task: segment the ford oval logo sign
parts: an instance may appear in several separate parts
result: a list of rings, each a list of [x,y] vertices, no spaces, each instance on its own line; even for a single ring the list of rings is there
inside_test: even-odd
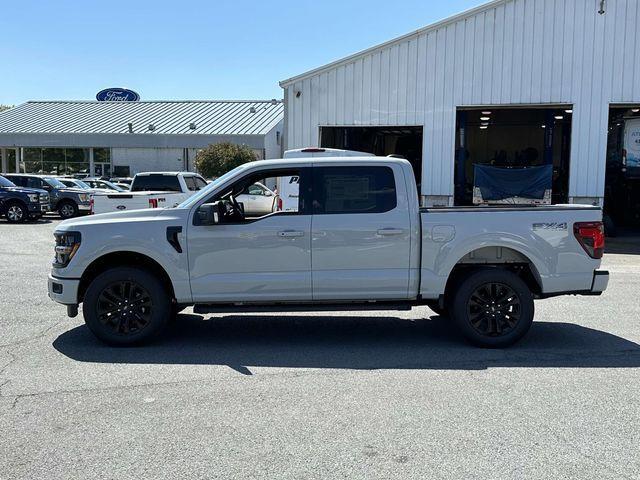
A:
[[[141,98],[137,92],[128,89],[120,88],[108,88],[101,91],[97,93],[96,98],[99,101],[137,101]]]
[[[118,205],[116,208],[119,210],[125,210],[126,208],[126,206],[124,205]]]

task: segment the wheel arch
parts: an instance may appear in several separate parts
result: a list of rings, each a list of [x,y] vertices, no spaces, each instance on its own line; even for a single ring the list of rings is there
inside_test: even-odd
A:
[[[459,257],[457,261],[449,268],[445,289],[445,297],[454,287],[460,278],[473,270],[495,268],[501,268],[514,272],[523,279],[534,295],[541,295],[543,290],[540,272],[531,255],[511,246],[497,245],[474,247]]]
[[[110,269],[120,267],[129,267],[134,266],[149,271],[159,278],[173,300],[175,297],[175,290],[170,277],[164,267],[155,260],[147,255],[138,252],[130,251],[116,251],[102,255],[89,264],[82,274],[78,288],[78,303],[82,302],[85,294],[88,287],[95,278],[102,273]]]

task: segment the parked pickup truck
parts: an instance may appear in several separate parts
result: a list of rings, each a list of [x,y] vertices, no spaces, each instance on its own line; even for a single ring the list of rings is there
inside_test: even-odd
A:
[[[608,285],[609,273],[599,269],[604,246],[600,208],[574,205],[522,207],[419,208],[418,194],[411,165],[403,159],[371,157],[267,160],[245,164],[229,172],[175,208],[114,213],[61,222],[55,232],[55,259],[48,280],[49,297],[66,306],[68,315],[75,316],[81,303],[86,324],[97,337],[110,344],[126,345],[142,343],[158,335],[181,308],[194,304],[194,312],[326,309],[348,304],[350,309],[406,309],[423,304],[450,318],[469,341],[484,347],[505,347],[524,337],[534,318],[534,300],[565,294],[600,295]],[[260,179],[299,176],[299,198],[296,210],[278,211],[258,217],[245,215],[235,196]]]
[[[66,219],[78,216],[81,213],[89,213],[91,194],[85,190],[78,188],[69,188],[52,176],[31,174],[10,174],[8,173],[3,175],[17,186],[31,188],[42,189],[48,192],[52,211],[57,211],[61,218]]]
[[[5,177],[0,176],[0,215],[4,215],[9,223],[18,223],[28,220],[26,219],[37,220],[50,209],[49,198],[49,194],[44,190],[19,187]]]
[[[207,183],[200,175],[189,172],[148,172],[135,175],[129,191],[123,192],[107,192],[93,194],[92,201],[91,213],[97,214],[121,211],[152,208],[175,207],[197,191],[205,187]]]

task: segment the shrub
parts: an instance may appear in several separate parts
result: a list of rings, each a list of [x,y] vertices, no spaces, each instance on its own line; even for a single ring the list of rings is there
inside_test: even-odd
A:
[[[198,152],[196,156],[195,165],[199,173],[205,177],[210,178],[215,178],[224,174],[242,164],[256,160],[256,155],[250,148],[245,145],[239,145],[228,142],[222,142],[224,143],[212,144]]]

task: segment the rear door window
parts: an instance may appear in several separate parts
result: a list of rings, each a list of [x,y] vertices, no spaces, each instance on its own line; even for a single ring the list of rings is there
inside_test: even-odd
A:
[[[392,169],[385,166],[348,166],[344,167],[314,167],[313,172],[313,214],[346,214],[383,213],[394,209],[397,205],[395,181]]]
[[[195,177],[185,176],[184,179],[186,185],[188,190],[191,191],[197,191],[198,189],[196,182]]]
[[[180,184],[177,176],[173,175],[144,175],[136,177],[132,185],[131,191],[158,191],[177,192],[181,192]]]

